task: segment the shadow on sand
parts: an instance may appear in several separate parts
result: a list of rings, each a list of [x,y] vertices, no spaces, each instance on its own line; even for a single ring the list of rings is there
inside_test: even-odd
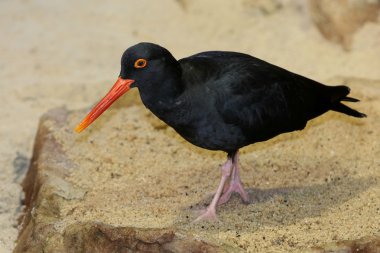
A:
[[[252,232],[264,226],[281,226],[293,224],[301,220],[320,216],[331,209],[339,206],[339,210],[345,210],[348,206],[343,204],[356,197],[377,183],[376,178],[358,178],[346,177],[344,178],[336,177],[329,182],[317,184],[301,186],[266,189],[250,188],[248,191],[251,201],[248,205],[242,204],[238,195],[234,194],[229,202],[223,205],[218,207],[218,214],[221,222],[214,224],[206,222],[207,226],[217,227],[221,228],[234,229],[238,226],[240,231],[248,231]],[[211,196],[203,199],[194,206],[203,206],[211,201]],[[206,225],[202,223],[203,228]]]

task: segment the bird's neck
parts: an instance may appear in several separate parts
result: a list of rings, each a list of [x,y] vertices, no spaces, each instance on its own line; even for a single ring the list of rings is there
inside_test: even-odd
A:
[[[147,108],[151,110],[154,114],[160,118],[164,117],[164,114],[169,113],[169,111],[174,109],[176,102],[178,98],[183,92],[183,88],[181,80],[181,71],[179,67],[175,66],[166,67],[164,72],[161,72],[161,75],[157,75],[155,79],[151,81],[150,85],[145,85],[139,89],[140,94],[142,101]]]

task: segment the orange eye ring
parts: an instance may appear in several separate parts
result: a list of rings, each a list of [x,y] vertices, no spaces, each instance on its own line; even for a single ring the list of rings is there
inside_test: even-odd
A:
[[[134,64],[134,67],[137,68],[142,68],[146,67],[147,63],[147,60],[142,58],[141,58],[137,60],[136,60]]]

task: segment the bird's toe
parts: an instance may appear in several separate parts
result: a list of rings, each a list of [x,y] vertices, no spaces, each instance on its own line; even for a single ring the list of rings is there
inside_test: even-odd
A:
[[[216,210],[215,210],[211,208],[208,208],[204,210],[200,210],[198,215],[200,215],[192,222],[195,223],[203,221],[210,221],[215,222],[219,221],[216,214]]]

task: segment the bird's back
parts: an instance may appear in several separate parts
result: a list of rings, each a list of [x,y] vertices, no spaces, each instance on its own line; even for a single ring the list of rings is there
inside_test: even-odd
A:
[[[345,86],[327,86],[302,76],[298,75],[249,55],[233,52],[211,51],[198,54],[179,60],[182,70],[182,84],[185,88],[185,95],[192,104],[189,120],[194,118],[194,122],[190,122],[187,131],[193,127],[194,131],[188,134],[194,136],[203,131],[197,121],[204,122],[204,125],[212,124],[220,127],[224,131],[209,130],[217,133],[206,132],[214,139],[222,139],[221,143],[231,141],[230,149],[236,145],[236,149],[254,142],[267,140],[281,133],[303,129],[309,120],[337,107],[341,100],[347,96],[349,89]],[[219,146],[214,148],[206,147],[212,149],[223,149]]]

